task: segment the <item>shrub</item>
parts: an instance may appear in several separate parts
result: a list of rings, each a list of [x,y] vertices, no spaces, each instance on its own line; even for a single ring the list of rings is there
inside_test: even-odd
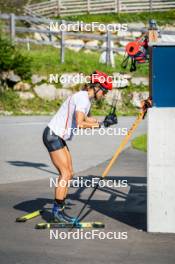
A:
[[[27,79],[31,77],[31,66],[32,60],[29,56],[25,55],[25,57],[15,46],[15,45],[10,42],[10,40],[1,35],[0,36],[0,70],[1,72],[4,71],[12,70],[22,78],[25,79]]]

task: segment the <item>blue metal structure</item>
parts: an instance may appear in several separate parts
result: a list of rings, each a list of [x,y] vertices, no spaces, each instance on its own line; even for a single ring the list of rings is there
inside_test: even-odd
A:
[[[158,107],[175,107],[175,45],[157,44],[151,47],[150,58],[150,88],[153,101],[153,106]]]

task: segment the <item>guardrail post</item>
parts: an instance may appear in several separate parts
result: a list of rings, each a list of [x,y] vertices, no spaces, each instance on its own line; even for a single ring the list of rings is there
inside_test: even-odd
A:
[[[30,51],[30,42],[28,38],[27,39],[27,50]]]
[[[61,63],[64,63],[65,47],[64,38],[64,30],[61,30],[61,36],[60,47],[61,45],[60,51],[60,55]],[[63,24],[66,22],[63,20],[61,20],[61,23]]]
[[[90,14],[90,0],[87,0],[87,13]]]
[[[117,12],[120,13],[120,3],[121,5],[120,1],[121,0],[117,0]]]
[[[10,35],[11,41],[14,41],[15,39],[15,15],[14,14],[10,14]]]
[[[52,33],[49,33],[48,37],[49,37],[50,42],[52,42]]]
[[[114,0],[114,12],[117,13],[117,0]]]
[[[115,9],[115,13],[119,13],[120,11],[120,0],[114,0]]]
[[[111,56],[110,58],[111,50],[111,38],[109,30],[107,31],[106,40],[106,62],[107,66],[111,64]]]
[[[61,1],[59,0],[57,0],[57,15],[60,16],[61,14],[61,10],[60,5],[61,7]]]

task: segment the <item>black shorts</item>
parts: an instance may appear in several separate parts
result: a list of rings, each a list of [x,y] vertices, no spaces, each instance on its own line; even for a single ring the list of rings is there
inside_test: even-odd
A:
[[[49,152],[50,152],[64,148],[66,146],[68,150],[68,148],[66,142],[60,137],[56,135],[51,131],[49,127],[46,127],[43,133],[43,142]]]

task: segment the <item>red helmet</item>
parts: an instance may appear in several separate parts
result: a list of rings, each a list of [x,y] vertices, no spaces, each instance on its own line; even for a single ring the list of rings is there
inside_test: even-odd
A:
[[[103,88],[106,90],[112,90],[112,78],[106,74],[97,70],[89,77],[91,77],[90,79],[91,83],[99,83],[102,87]]]

